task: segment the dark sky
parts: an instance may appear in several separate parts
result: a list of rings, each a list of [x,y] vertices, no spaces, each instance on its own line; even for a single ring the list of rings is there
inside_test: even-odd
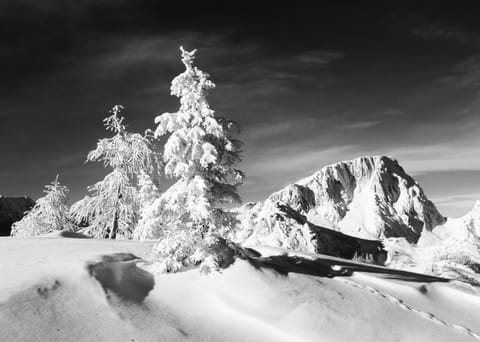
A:
[[[243,128],[242,139],[245,143],[244,161],[241,166],[249,176],[241,191],[245,201],[256,200],[331,163],[364,155],[383,154],[395,157],[419,182],[445,215],[460,215],[467,211],[480,196],[480,32],[479,9],[469,6],[469,2],[423,2],[422,7],[405,2],[371,5],[338,1],[334,4],[312,7],[295,0],[295,6],[259,8],[259,2],[179,2],[166,5],[164,1],[111,1],[91,0],[77,1],[5,0],[0,2],[0,193],[4,195],[28,195],[38,198],[44,186],[59,173],[64,184],[70,186],[72,202],[84,196],[87,186],[101,179],[108,172],[100,165],[84,163],[88,151],[95,148],[97,139],[107,136],[101,122],[113,105],[124,104],[130,130],[140,132],[155,127],[153,120],[157,114],[178,109],[178,99],[169,95],[170,82],[182,69],[178,46],[198,49],[197,66],[210,74],[217,87],[210,95],[211,106],[217,113],[238,121]]]

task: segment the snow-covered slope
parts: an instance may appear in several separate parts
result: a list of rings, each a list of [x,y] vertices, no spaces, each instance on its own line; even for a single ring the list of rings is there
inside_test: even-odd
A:
[[[465,215],[459,218],[447,218],[445,223],[434,228],[431,234],[425,234],[419,242],[419,245],[429,245],[428,239],[433,237],[439,240],[455,239],[460,240],[470,240],[472,241],[480,237],[480,201],[477,201],[471,211]]]
[[[20,220],[24,216],[25,212],[29,210],[34,206],[35,202],[31,198],[26,196],[22,197],[6,197],[0,196],[0,236],[9,236],[11,231],[11,227],[13,223]]]
[[[119,257],[117,253],[145,255],[152,245],[131,241],[47,238],[38,239],[0,238],[0,341],[93,341],[138,342],[161,341],[372,341],[471,341],[480,340],[478,321],[480,314],[479,289],[458,283],[448,283],[431,278],[399,271],[359,264],[340,259],[294,253],[286,255],[284,250],[261,248],[256,249],[266,258],[258,258],[259,263],[253,266],[245,260],[238,260],[221,274],[201,275],[197,269],[170,275],[149,275],[149,267],[138,259]],[[123,296],[129,293],[139,293],[147,295],[133,298]]]
[[[434,274],[480,284],[480,201],[477,201],[473,209],[463,217],[457,218],[448,218],[445,223],[436,227],[431,231],[424,231],[415,247],[400,239],[388,239],[384,242],[390,256],[388,266],[424,273]]]
[[[243,226],[249,227],[251,232],[270,230],[275,226],[281,215],[278,215],[277,203],[281,203],[306,216],[309,222],[343,232],[349,235],[367,239],[381,239],[391,237],[404,237],[410,242],[416,242],[424,230],[430,231],[436,226],[444,223],[445,219],[437,210],[435,206],[425,195],[418,183],[403,170],[396,160],[382,156],[374,157],[363,157],[326,166],[311,176],[292,184],[268,197],[265,201],[254,204],[248,204],[240,209],[240,218]]]

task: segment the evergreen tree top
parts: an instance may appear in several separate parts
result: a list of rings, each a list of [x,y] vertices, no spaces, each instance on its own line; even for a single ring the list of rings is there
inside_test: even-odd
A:
[[[107,117],[103,120],[105,126],[107,130],[111,131],[117,134],[121,134],[125,132],[126,131],[126,127],[123,123],[124,119],[126,119],[122,116],[119,116],[124,109],[125,108],[121,105],[115,105],[110,111],[111,115]]]
[[[62,198],[62,199],[67,197],[69,193],[69,190],[67,186],[61,185],[60,181],[59,180],[59,175],[57,174],[54,180],[50,182],[50,184],[45,185],[45,189],[42,191],[48,195],[46,196],[53,196]]]
[[[182,61],[186,68],[188,70],[192,69],[193,61],[195,58],[195,54],[197,50],[195,49],[188,51],[183,48],[183,46],[180,46],[180,49],[182,53]]]
[[[142,170],[151,173],[158,167],[159,157],[152,149],[151,132],[147,131],[144,135],[137,133],[128,132],[124,123],[125,118],[119,114],[123,113],[124,107],[120,105],[115,105],[110,111],[111,115],[105,118],[103,121],[107,131],[111,131],[115,133],[114,137],[104,138],[99,140],[96,148],[88,153],[87,157],[87,161],[102,161],[104,165],[116,169],[121,169],[129,175],[136,177]]]

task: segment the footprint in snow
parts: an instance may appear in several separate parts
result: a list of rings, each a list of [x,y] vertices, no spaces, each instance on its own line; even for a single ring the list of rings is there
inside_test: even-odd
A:
[[[438,318],[433,314],[423,310],[414,307],[408,304],[403,300],[382,292],[367,285],[361,284],[355,282],[350,280],[344,279],[343,282],[357,288],[361,288],[368,291],[373,294],[381,297],[386,299],[392,303],[400,307],[405,310],[410,311],[418,315],[423,318],[435,323],[455,330],[459,332],[467,335],[480,341],[480,335],[474,332],[468,328],[460,325],[454,324],[450,324]],[[424,293],[426,292],[426,288],[420,287],[420,292]]]

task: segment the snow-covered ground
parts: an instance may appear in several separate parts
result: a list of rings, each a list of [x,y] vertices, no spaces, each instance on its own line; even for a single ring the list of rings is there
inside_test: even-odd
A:
[[[430,278],[374,266],[367,266],[336,258],[295,253],[281,256],[283,249],[257,248],[266,258],[255,267],[243,260],[238,260],[221,274],[202,275],[196,269],[176,274],[155,276],[153,288],[142,302],[122,299],[110,291],[105,292],[100,283],[89,272],[87,266],[102,256],[117,253],[131,253],[139,257],[146,257],[151,249],[151,244],[131,241],[116,241],[50,237],[26,239],[0,237],[0,341],[269,341],[480,341],[480,289],[464,283],[436,281]],[[103,268],[120,289],[144,291],[147,272],[151,266],[136,260],[103,263]],[[267,266],[273,264],[289,275],[282,275]]]

